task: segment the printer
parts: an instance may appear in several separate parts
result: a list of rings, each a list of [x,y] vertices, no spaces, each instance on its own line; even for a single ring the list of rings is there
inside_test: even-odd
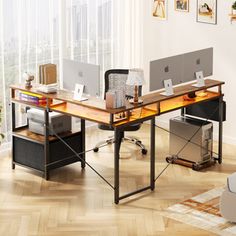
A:
[[[53,135],[66,132],[71,130],[71,117],[60,113],[54,112],[49,112],[49,127],[50,127],[49,131],[49,135]],[[32,108],[28,110],[27,109],[27,114],[29,129],[32,132],[39,134],[44,135],[44,123],[45,125],[44,111],[42,110]]]

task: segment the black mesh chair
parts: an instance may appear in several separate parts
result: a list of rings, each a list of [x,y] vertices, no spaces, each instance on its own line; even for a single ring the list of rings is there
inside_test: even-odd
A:
[[[134,86],[130,86],[126,85],[126,81],[128,76],[129,70],[121,69],[113,69],[105,72],[105,95],[108,90],[123,88],[125,88],[125,92],[126,96],[127,99],[132,97],[134,92]],[[147,150],[140,140],[134,137],[128,137],[130,136],[125,137],[124,134],[125,131],[135,131],[139,130],[142,124],[143,123],[139,123],[137,124],[132,125],[125,127],[125,128],[121,135],[121,140],[119,140],[119,148],[120,146],[122,141],[128,141],[138,146],[141,150],[142,154],[147,154]],[[109,137],[109,138],[97,144],[94,149],[94,153],[99,151],[99,147],[104,145],[106,144],[110,144],[114,143],[114,137]],[[113,131],[114,129],[108,125],[104,125],[100,124],[99,123],[98,128],[102,130]],[[140,85],[139,90],[139,95],[140,97],[142,92],[142,88]]]

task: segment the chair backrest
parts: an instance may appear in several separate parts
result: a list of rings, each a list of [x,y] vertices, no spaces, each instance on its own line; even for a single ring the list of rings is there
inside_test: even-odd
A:
[[[125,69],[112,69],[105,72],[105,91],[104,98],[105,100],[105,95],[107,91],[114,89],[124,88],[126,96],[129,97],[133,97],[134,91],[134,86],[125,85],[128,77],[129,70]],[[139,86],[139,90],[138,93],[140,97],[142,94],[142,86]]]

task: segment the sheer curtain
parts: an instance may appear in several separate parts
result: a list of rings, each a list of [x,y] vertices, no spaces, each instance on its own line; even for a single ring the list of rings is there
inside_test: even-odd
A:
[[[101,66],[102,73],[106,70],[112,68],[121,68],[142,67],[142,9],[143,0],[0,0],[0,103],[3,107],[3,121],[0,129],[6,134],[5,142],[10,141],[11,120],[10,115],[10,98],[9,85],[22,82],[22,74],[26,71],[34,74],[37,82],[38,66],[45,63],[55,63],[58,65],[59,81],[61,81],[63,66],[62,62],[64,57],[79,61],[97,64]],[[20,118],[17,123],[22,123]],[[20,107],[18,112],[21,113]]]

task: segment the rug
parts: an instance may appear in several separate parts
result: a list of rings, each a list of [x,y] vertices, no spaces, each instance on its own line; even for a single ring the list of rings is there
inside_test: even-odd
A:
[[[162,215],[180,222],[188,224],[219,235],[228,236],[236,236],[236,224],[231,223],[224,219],[221,215],[219,209],[219,203],[220,197],[224,189],[223,187],[221,188],[214,189],[201,194],[182,202],[169,207],[164,211]]]

